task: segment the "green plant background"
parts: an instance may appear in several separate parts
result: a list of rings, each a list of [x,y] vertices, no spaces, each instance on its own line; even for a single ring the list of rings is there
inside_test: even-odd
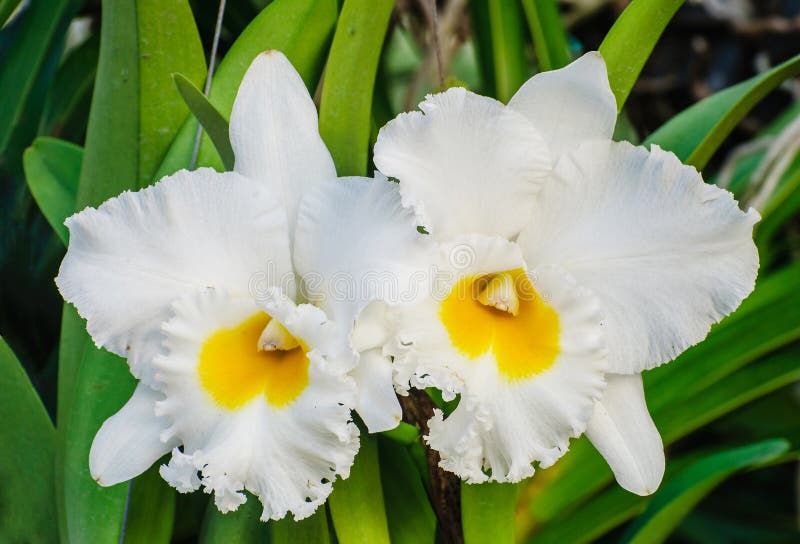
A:
[[[266,49],[281,49],[294,64],[320,107],[320,130],[342,176],[371,172],[371,149],[378,127],[441,86],[462,85],[505,102],[533,73],[562,67],[582,51],[599,48],[608,64],[610,81],[621,111],[618,138],[660,145],[703,171],[708,181],[726,180],[738,198],[752,198],[771,148],[757,145],[739,157],[733,145],[773,141],[800,116],[798,103],[776,100],[775,90],[800,74],[800,44],[748,79],[740,78],[648,129],[630,121],[643,102],[637,82],[676,12],[687,9],[681,0],[598,1],[612,14],[576,36],[575,12],[553,0],[440,0],[437,18],[425,0],[228,0],[218,59],[208,99],[202,93],[217,13],[216,2],[175,0],[0,0],[0,230],[0,542],[377,542],[442,542],[443,532],[429,500],[430,485],[417,429],[409,425],[364,440],[351,479],[337,483],[327,507],[305,522],[260,523],[257,500],[223,517],[203,494],[177,495],[152,469],[129,483],[100,489],[88,474],[88,447],[101,422],[123,404],[134,387],[123,360],[94,347],[73,308],[64,307],[52,281],[68,241],[63,219],[74,211],[191,165],[199,118],[205,127],[196,166],[230,167],[227,122],[238,85],[253,56]],[[667,474],[660,490],[652,497],[636,497],[616,487],[610,470],[585,439],[576,440],[563,461],[519,485],[462,486],[461,512],[465,542],[789,542],[798,540],[796,469],[800,449],[800,346],[800,153],[792,147],[773,188],[763,194],[762,221],[755,233],[763,264],[756,291],[736,313],[714,328],[708,339],[672,363],[644,374],[648,403],[667,448]],[[736,129],[769,104],[767,120],[744,137]],[[431,28],[438,23],[440,57]]]

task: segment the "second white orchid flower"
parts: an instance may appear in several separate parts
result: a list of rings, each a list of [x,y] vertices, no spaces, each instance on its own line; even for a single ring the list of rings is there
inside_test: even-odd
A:
[[[699,173],[670,153],[611,141],[617,109],[601,55],[590,52],[564,69],[535,75],[507,105],[456,87],[426,98],[419,111],[400,115],[381,130],[375,149],[375,163],[380,171],[399,180],[403,202],[416,210],[420,221],[440,244],[447,281],[426,303],[398,312],[398,337],[388,348],[394,355],[399,388],[436,386],[449,398],[462,395],[456,410],[446,418],[439,411],[430,423],[429,444],[441,453],[441,466],[472,482],[516,482],[534,473],[534,464],[549,467],[567,450],[570,438],[586,432],[626,489],[643,495],[657,489],[665,469],[661,438],[646,410],[640,372],[668,361],[705,337],[711,325],[734,310],[753,288],[759,262],[751,231],[759,214],[740,210],[730,193],[705,183]]]
[[[170,450],[172,459],[160,469],[163,477],[182,493],[204,486],[222,512],[234,510],[246,500],[244,489],[256,494],[264,505],[262,519],[280,519],[290,512],[296,520],[309,516],[330,494],[335,477],[346,478],[359,446],[357,426],[351,421],[351,409],[357,409],[372,429],[392,428],[399,420],[399,407],[390,403],[374,407],[362,399],[393,395],[390,373],[382,382],[371,376],[385,374],[385,359],[367,358],[359,365],[349,340],[354,321],[368,302],[388,296],[364,278],[377,273],[391,276],[399,287],[408,285],[404,278],[422,266],[426,243],[417,232],[413,214],[401,206],[397,185],[382,178],[337,178],[333,162],[318,132],[316,109],[299,75],[283,55],[273,51],[258,56],[244,76],[231,116],[230,135],[236,159],[234,172],[219,173],[209,169],[179,172],[140,192],[127,192],[67,219],[71,241],[56,281],[64,298],[76,306],[96,344],[126,358],[139,384],[128,404],[105,422],[94,440],[89,458],[92,476],[102,485],[112,485],[137,476]],[[350,287],[345,293],[334,290],[336,275]]]

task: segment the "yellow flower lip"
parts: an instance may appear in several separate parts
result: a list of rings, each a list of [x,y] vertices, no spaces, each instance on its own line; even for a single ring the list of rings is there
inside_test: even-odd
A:
[[[524,379],[542,372],[552,366],[560,351],[560,321],[557,312],[540,297],[523,269],[514,269],[487,275],[464,277],[457,283],[439,307],[439,316],[455,349],[468,358],[475,360],[487,354],[493,355],[499,374],[509,381]]]
[[[263,396],[268,404],[275,408],[284,408],[300,395],[309,383],[309,362],[305,347],[286,330],[277,320],[273,320],[265,313],[259,312],[233,327],[219,329],[208,337],[203,344],[200,352],[198,370],[201,384],[219,406],[232,410],[241,408],[259,396]]]

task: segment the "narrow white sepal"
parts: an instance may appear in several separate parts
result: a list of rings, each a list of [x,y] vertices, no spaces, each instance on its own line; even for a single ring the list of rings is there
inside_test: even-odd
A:
[[[351,374],[357,384],[358,394],[357,412],[366,425],[370,433],[386,431],[397,427],[402,418],[402,410],[393,387],[392,365],[389,357],[382,354],[381,349],[372,349],[361,354],[358,365]]]
[[[160,435],[168,426],[167,418],[155,416],[155,404],[163,395],[140,382],[130,399],[119,411],[104,422],[94,439],[89,453],[89,466],[92,477],[102,486],[111,486],[131,479],[139,475],[177,444],[172,441],[165,443],[160,440]]]
[[[650,495],[658,489],[664,473],[665,461],[662,439],[647,409],[643,390],[641,374],[625,375],[609,374],[607,378],[607,388],[602,398],[595,402],[595,410],[586,430],[587,437],[603,456],[613,471],[620,486],[637,495]]]

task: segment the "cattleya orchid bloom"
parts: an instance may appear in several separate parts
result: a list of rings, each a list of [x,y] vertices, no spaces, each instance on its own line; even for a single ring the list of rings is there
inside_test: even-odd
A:
[[[616,117],[616,104],[601,55],[590,52],[563,69],[535,75],[506,105],[457,87],[426,98],[417,112],[402,114],[381,129],[375,149],[375,163],[381,172],[398,179],[404,204],[412,206],[440,247],[446,279],[426,302],[396,311],[397,337],[386,349],[395,355],[397,386],[402,393],[410,386],[440,388],[446,400],[461,394],[457,408],[445,418],[439,410],[429,423],[428,443],[441,454],[441,466],[470,482],[515,482],[534,474],[534,463],[548,468],[568,449],[569,439],[584,432],[611,466],[620,485],[637,494],[650,494],[659,486],[664,470],[663,444],[646,407],[640,373],[671,360],[707,335],[710,326],[734,310],[753,288],[759,262],[751,231],[759,216],[755,211],[741,212],[730,193],[705,183],[699,173],[656,145],[648,149],[611,141]]]
[[[104,487],[133,478],[171,450],[171,461],[160,468],[162,477],[182,493],[205,487],[223,513],[235,509],[246,500],[245,489],[257,495],[264,505],[262,519],[279,519],[291,512],[297,520],[311,515],[330,493],[335,476],[346,478],[359,446],[358,429],[351,419],[351,409],[361,409],[362,419],[384,427],[396,425],[399,415],[375,414],[358,399],[377,395],[359,378],[375,372],[361,369],[349,340],[354,321],[368,303],[383,296],[377,287],[359,288],[365,275],[383,272],[399,279],[415,270],[426,243],[417,232],[413,213],[402,207],[397,185],[383,178],[337,178],[333,161],[319,134],[316,109],[299,75],[281,53],[271,51],[258,56],[244,76],[231,115],[230,134],[236,160],[234,172],[219,173],[209,168],[179,172],[142,191],[125,193],[67,219],[71,241],[56,282],[64,298],[76,306],[97,345],[125,358],[139,384],[128,403],[104,423],[89,452],[91,474]],[[354,287],[342,296],[331,289],[334,272]]]

